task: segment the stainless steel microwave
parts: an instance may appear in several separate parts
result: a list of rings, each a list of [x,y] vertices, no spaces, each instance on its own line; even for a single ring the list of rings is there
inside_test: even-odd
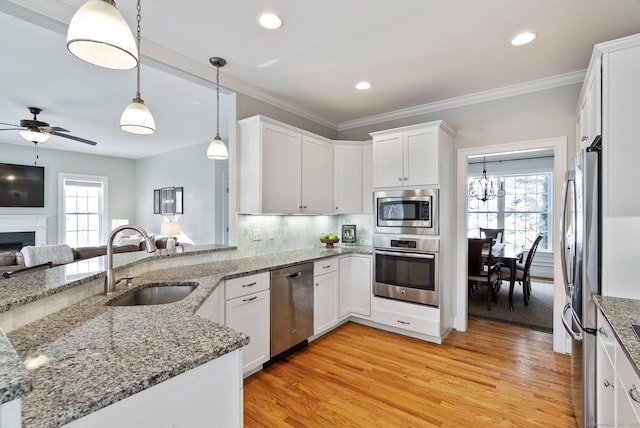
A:
[[[374,192],[375,208],[375,232],[380,233],[431,235],[439,235],[438,224],[438,189],[424,188],[426,189],[409,189],[380,191]]]

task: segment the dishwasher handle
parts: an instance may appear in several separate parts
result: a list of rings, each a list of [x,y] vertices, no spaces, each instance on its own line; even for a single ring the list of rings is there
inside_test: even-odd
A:
[[[293,273],[289,275],[288,274],[288,278],[294,279],[300,277],[302,274],[302,272],[300,271]]]

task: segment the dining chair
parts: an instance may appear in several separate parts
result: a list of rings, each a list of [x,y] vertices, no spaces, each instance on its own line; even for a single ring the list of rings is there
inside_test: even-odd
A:
[[[491,311],[491,301],[497,302],[497,292],[501,277],[499,265],[493,262],[492,249],[492,238],[468,238],[468,284],[470,291],[475,286],[487,286],[487,309]],[[488,248],[488,253],[483,253],[483,248]],[[485,264],[483,259],[489,261]]]
[[[481,228],[479,229],[481,237],[486,238],[493,238],[493,244],[497,243],[504,243],[504,228]]]
[[[531,292],[531,287],[530,270],[532,262],[540,242],[544,236],[544,233],[539,233],[528,251],[527,257],[524,263],[516,262],[516,271],[515,280],[521,283],[523,287],[523,296],[525,305],[528,305]],[[505,272],[508,270],[503,266],[500,271]]]

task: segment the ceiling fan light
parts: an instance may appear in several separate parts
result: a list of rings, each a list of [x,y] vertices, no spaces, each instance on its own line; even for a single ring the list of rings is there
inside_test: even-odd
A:
[[[19,132],[22,137],[26,140],[30,142],[37,143],[41,143],[45,142],[49,139],[51,135],[47,133],[36,131],[28,130],[24,130]]]
[[[141,99],[136,98],[126,107],[121,116],[120,123],[120,128],[127,132],[138,134],[153,134],[156,129],[154,119],[150,111]]]
[[[111,69],[132,69],[138,65],[138,51],[135,39],[126,21],[111,1],[107,0],[88,0],[74,15],[69,24],[67,35],[67,48],[71,53],[79,58],[92,64]]]
[[[219,136],[216,136],[211,142],[208,147],[207,152],[207,158],[215,160],[225,160],[229,158],[227,147]]]

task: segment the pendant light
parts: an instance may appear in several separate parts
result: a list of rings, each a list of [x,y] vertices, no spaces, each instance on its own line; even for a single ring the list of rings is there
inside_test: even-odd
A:
[[[67,35],[67,47],[70,52],[77,57],[92,64],[111,69],[133,69],[138,63],[138,50],[132,33],[127,23],[116,7],[114,0],[88,0],[74,15],[69,24]]]
[[[486,156],[483,160],[483,168],[482,177],[475,182],[471,179],[469,180],[468,189],[468,197],[474,197],[483,202],[493,199],[496,197],[504,197],[506,193],[504,189],[504,182],[501,178],[500,185],[497,191],[494,188],[493,179],[487,177],[486,164]]]
[[[219,132],[219,110],[220,106],[219,95],[219,69],[227,64],[225,59],[218,57],[211,57],[209,61],[217,69],[216,80],[217,85],[216,89],[217,103],[217,108],[216,112],[217,116],[217,130],[215,138],[209,145],[207,151],[207,156],[209,159],[220,160],[225,160],[229,158],[228,149],[220,137]]]
[[[153,134],[155,131],[155,121],[150,111],[144,103],[140,95],[140,72],[141,62],[138,60],[137,71],[137,88],[136,95],[130,104],[126,107],[121,116],[120,123],[120,128],[127,132],[138,134]],[[138,52],[140,52],[141,30],[141,9],[140,0],[137,0],[137,46]]]

